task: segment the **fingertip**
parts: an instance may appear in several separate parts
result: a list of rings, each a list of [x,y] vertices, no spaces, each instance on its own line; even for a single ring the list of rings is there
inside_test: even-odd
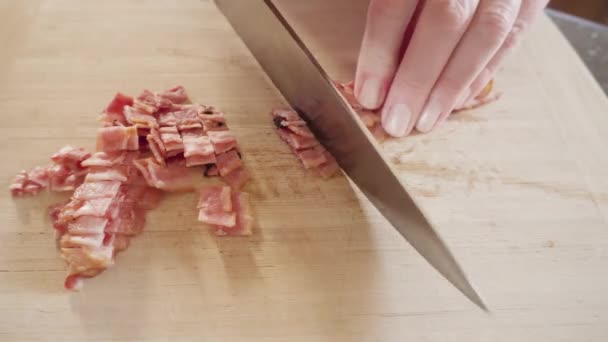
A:
[[[385,83],[381,78],[377,77],[363,77],[356,83],[355,95],[359,103],[365,108],[371,110],[375,110],[379,108],[382,104],[386,95],[386,88]]]
[[[394,137],[402,137],[407,135],[411,130],[410,126],[410,122],[412,119],[412,113],[409,108],[406,104],[393,104],[385,111],[382,114],[381,120],[383,127],[388,134]]]

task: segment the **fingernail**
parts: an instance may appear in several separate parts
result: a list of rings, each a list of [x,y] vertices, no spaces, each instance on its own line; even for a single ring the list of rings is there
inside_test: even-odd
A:
[[[382,85],[379,79],[375,78],[370,78],[365,80],[360,91],[358,98],[359,101],[362,106],[368,109],[374,109],[378,108],[381,104],[381,95],[380,93]]]
[[[416,128],[419,131],[424,133],[428,132],[432,130],[437,120],[441,113],[442,108],[439,102],[435,101],[431,98],[425,107],[417,123]]]
[[[405,135],[407,131],[409,123],[411,119],[412,115],[407,105],[403,104],[396,104],[391,107],[387,113],[383,115],[382,122],[385,130],[391,135],[395,137],[401,137]]]

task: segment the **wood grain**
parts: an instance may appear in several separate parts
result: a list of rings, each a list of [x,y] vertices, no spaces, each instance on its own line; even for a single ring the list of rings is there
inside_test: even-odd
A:
[[[116,266],[88,283],[82,293],[68,293],[61,287],[66,268],[57,254],[45,208],[61,196],[14,200],[6,192],[0,198],[0,341],[139,341],[407,341],[605,341],[608,336],[608,152],[608,101],[560,33],[543,17],[500,75],[498,86],[505,94],[501,101],[477,111],[459,114],[435,133],[386,142],[383,149],[399,170],[400,175],[434,221],[490,305],[493,314],[485,316],[436,274],[343,177],[324,182],[303,171],[274,133],[267,112],[284,101],[210,1],[166,0],[90,1],[30,0],[0,4],[0,114],[0,188],[6,188],[16,171],[46,162],[51,153],[67,143],[92,148],[98,112],[117,90],[134,93],[144,88],[158,89],[182,83],[195,101],[222,107],[241,143],[254,181],[247,187],[253,196],[258,232],[248,239],[217,239],[195,220],[195,194],[168,197],[151,216],[146,230],[119,259]],[[281,6],[331,75],[344,80],[352,77],[365,10],[362,1],[282,1]]]

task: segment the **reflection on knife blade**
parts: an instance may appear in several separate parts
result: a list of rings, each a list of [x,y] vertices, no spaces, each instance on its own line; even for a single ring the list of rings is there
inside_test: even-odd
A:
[[[387,219],[430,264],[466,296],[483,310],[488,310],[445,244],[400,182],[390,166],[378,151],[378,147],[370,134],[347,103],[341,97],[326,74],[270,0],[215,0],[218,6],[270,78],[288,101],[306,120],[317,137],[336,159],[339,165],[370,201]]]

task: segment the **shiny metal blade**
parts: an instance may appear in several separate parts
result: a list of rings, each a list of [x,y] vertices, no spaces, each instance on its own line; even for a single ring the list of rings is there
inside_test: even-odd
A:
[[[294,109],[299,112],[322,143],[334,156],[341,167],[350,178],[385,217],[430,264],[475,304],[487,311],[486,306],[445,244],[405,189],[380,153],[374,140],[350,107],[342,98],[326,74],[296,34],[270,0],[215,0],[218,6],[270,78]]]

